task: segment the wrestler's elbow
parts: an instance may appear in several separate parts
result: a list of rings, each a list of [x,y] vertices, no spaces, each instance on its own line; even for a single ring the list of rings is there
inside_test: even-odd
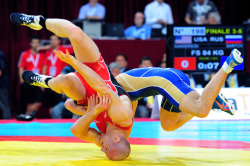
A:
[[[73,99],[67,99],[64,104],[66,109],[72,112],[72,108],[74,107],[74,103]]]
[[[127,119],[129,120],[124,120],[119,123],[120,126],[123,127],[128,127],[132,125],[133,120],[131,119]]]
[[[70,129],[71,133],[75,136],[78,137],[78,133],[77,128],[73,125]]]
[[[119,125],[122,127],[127,127],[132,125],[133,121],[133,114],[129,114],[122,116],[122,117],[120,121],[119,120]]]
[[[75,136],[79,138],[84,139],[85,135],[83,133],[79,132],[78,128],[74,125],[70,128],[71,133]]]

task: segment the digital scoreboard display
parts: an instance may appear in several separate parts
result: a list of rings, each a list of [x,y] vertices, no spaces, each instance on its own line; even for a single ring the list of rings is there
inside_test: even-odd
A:
[[[167,66],[175,68],[183,71],[198,72],[215,72],[219,70],[223,64],[226,59],[234,48],[238,49],[242,54],[241,54],[244,59],[246,55],[245,50],[245,45],[246,41],[244,33],[244,26],[207,26],[177,26],[173,25],[168,27],[167,38]],[[235,71],[245,70],[244,63],[240,65],[235,67]]]

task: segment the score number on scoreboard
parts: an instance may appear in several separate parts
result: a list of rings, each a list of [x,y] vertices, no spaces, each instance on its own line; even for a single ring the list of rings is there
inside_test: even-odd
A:
[[[235,48],[242,52],[242,56],[244,56],[244,49],[243,26],[230,26],[232,27],[224,26],[205,26],[189,27],[173,26],[172,33],[174,38],[172,45],[174,49],[172,49],[173,52],[174,68],[182,70],[191,71],[205,71],[209,70],[212,71],[218,71],[226,59],[230,54],[231,50]],[[236,67],[235,70],[244,70],[244,64],[243,64]]]

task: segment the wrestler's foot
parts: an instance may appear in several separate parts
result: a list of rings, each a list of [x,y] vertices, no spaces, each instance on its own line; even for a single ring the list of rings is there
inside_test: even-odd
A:
[[[21,25],[30,27],[31,29],[38,30],[42,29],[42,27],[39,23],[40,19],[40,17],[44,17],[42,16],[26,15],[27,14],[17,13],[13,13],[10,15],[10,19],[12,22],[13,23],[17,25]]]
[[[31,85],[42,87],[47,88],[49,88],[47,84],[45,83],[46,79],[51,79],[54,77],[43,75],[37,74],[31,71],[25,71],[22,73],[22,77],[24,81]]]
[[[241,56],[241,52],[236,49],[233,49],[230,55],[226,60],[226,62],[229,66],[233,68],[238,65],[242,63],[243,62],[243,58]]]
[[[235,113],[235,111],[232,106],[226,98],[220,93],[215,100],[215,101],[212,107],[213,110],[220,110],[230,114],[230,115],[234,115]]]
[[[233,49],[230,55],[229,57],[228,55],[228,57],[224,63],[222,67],[223,69],[226,73],[230,73],[234,68],[236,66],[242,63],[243,63],[243,58],[241,56],[241,52],[236,49]]]

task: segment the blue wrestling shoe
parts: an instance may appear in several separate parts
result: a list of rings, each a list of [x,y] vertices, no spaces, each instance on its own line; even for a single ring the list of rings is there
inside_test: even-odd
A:
[[[31,29],[38,30],[42,29],[42,27],[39,23],[40,19],[40,17],[44,17],[42,16],[38,16],[28,15],[20,13],[12,13],[10,16],[10,20],[16,25],[21,25],[30,27]]]
[[[22,73],[22,77],[25,82],[31,85],[36,86],[47,88],[49,88],[47,84],[46,83],[46,79],[51,79],[54,77],[43,75],[37,74],[31,71],[25,71]]]
[[[230,115],[234,115],[235,113],[235,111],[231,105],[225,97],[220,93],[219,94],[215,100],[215,101],[212,107],[213,110],[220,110],[230,114]]]
[[[241,56],[241,52],[236,49],[233,49],[231,52],[230,56],[227,58],[225,62],[226,62],[229,67],[233,68],[238,65],[242,63],[243,62],[243,58]]]

